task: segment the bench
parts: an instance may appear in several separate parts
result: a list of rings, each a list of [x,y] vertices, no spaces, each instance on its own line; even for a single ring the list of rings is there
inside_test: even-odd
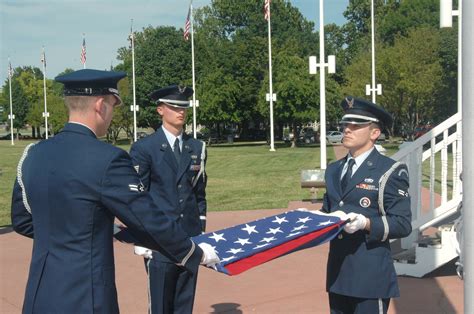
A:
[[[306,170],[301,170],[301,188],[309,188],[310,190],[312,202],[317,202],[317,193],[319,188],[325,188],[326,186],[324,178],[325,174],[325,169],[308,169]]]

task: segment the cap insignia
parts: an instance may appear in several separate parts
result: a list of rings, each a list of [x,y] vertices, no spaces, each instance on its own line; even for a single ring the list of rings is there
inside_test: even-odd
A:
[[[346,102],[348,106],[348,108],[353,108],[354,103],[354,99],[353,98],[350,100],[347,98],[345,98]]]

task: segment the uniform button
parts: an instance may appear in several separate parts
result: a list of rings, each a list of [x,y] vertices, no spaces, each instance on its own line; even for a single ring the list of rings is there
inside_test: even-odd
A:
[[[344,204],[345,203],[341,200],[339,203],[339,207],[342,207]]]
[[[338,239],[343,239],[343,235],[341,234],[339,234],[338,237]]]
[[[182,214],[180,214],[181,219],[183,217],[185,216]]]
[[[179,190],[182,186],[180,183],[178,186]]]
[[[180,198],[179,203],[183,203],[183,199],[181,199]]]

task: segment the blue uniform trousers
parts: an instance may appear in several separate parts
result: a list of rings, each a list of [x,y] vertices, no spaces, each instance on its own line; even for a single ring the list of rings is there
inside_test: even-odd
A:
[[[387,313],[390,301],[390,298],[371,299],[363,298],[359,298],[332,293],[329,293],[330,313],[333,314],[385,314]]]
[[[145,265],[148,276],[149,298],[149,307],[152,314],[179,313],[187,314],[192,313],[195,292],[197,281],[197,272],[192,276],[184,269],[172,263],[166,262],[156,259],[145,259]]]

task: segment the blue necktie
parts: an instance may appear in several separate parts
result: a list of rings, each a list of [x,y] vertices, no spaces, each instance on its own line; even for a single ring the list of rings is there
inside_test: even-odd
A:
[[[353,167],[355,163],[355,160],[352,158],[350,158],[348,162],[348,166],[345,174],[342,179],[341,184],[342,191],[346,191],[345,190],[352,176],[353,172]]]
[[[181,154],[179,144],[179,140],[177,137],[174,143],[173,152],[176,159],[179,165],[180,157],[181,159]]]

